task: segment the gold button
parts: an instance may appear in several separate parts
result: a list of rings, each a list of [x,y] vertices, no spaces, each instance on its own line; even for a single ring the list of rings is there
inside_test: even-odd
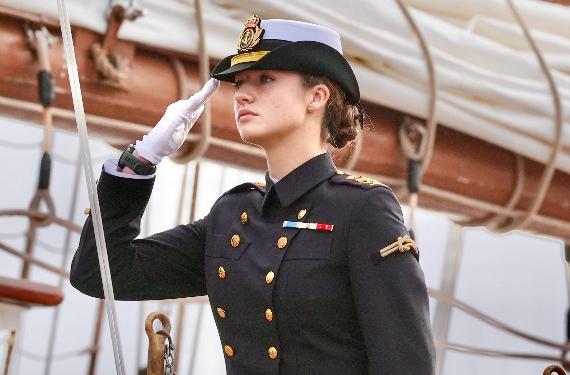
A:
[[[217,308],[217,314],[223,319],[227,318],[226,317],[226,313],[225,310],[221,308]]]
[[[267,273],[266,278],[266,283],[269,284],[273,281],[275,275],[274,272],[271,271]]]
[[[92,208],[88,207],[84,209],[84,213],[85,215],[89,215],[91,213],[91,209]]]
[[[218,269],[218,275],[220,279],[225,279],[226,276],[226,272],[223,266],[220,266]]]
[[[246,212],[244,211],[241,215],[241,220],[242,224],[246,224],[248,221],[248,216]]]
[[[276,348],[274,347],[269,347],[268,352],[269,357],[272,359],[276,359],[278,355],[278,352]]]
[[[236,234],[234,234],[231,238],[231,246],[234,247],[234,248],[239,246],[240,242],[240,236]]]
[[[283,237],[285,236],[281,237],[280,237],[277,242],[277,245],[279,249],[283,249],[287,244],[288,240],[287,237]]]
[[[307,211],[306,209],[301,209],[298,214],[298,216],[297,216],[300,221],[301,219],[306,216]]]
[[[266,320],[271,321],[272,321],[273,317],[273,313],[271,309],[267,309],[265,312],[265,316]]]
[[[224,351],[227,356],[232,357],[234,355],[234,351],[232,347],[228,345],[224,345]]]

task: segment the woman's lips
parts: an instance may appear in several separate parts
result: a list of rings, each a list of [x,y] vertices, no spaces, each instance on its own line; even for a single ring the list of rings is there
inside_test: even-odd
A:
[[[237,119],[238,121],[244,119],[250,118],[258,115],[254,112],[248,109],[240,109],[237,114]]]

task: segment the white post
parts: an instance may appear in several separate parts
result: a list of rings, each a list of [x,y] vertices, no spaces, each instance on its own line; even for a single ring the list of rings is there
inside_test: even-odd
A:
[[[444,263],[440,288],[439,291],[450,297],[454,297],[458,278],[463,245],[463,228],[453,222],[450,228],[444,260]],[[440,375],[442,374],[445,356],[445,348],[437,346],[437,342],[447,342],[450,318],[452,307],[442,301],[437,301],[434,318],[433,329],[434,339],[436,343],[436,374]]]

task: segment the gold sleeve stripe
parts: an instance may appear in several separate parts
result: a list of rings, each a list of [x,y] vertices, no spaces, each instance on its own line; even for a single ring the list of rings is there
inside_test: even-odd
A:
[[[237,64],[247,62],[254,62],[259,60],[269,53],[271,51],[256,51],[254,52],[244,53],[236,55],[231,59],[231,67],[232,67]]]
[[[415,242],[408,234],[404,236],[400,236],[394,243],[388,245],[380,250],[379,250],[381,257],[386,257],[391,254],[398,251],[401,252],[409,251],[413,251],[417,256],[419,252]]]

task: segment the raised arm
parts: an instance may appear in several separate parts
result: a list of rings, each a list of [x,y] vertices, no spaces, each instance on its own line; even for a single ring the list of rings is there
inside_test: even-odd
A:
[[[136,300],[173,298],[206,294],[203,264],[203,255],[206,236],[205,218],[188,225],[180,225],[168,230],[143,239],[134,239],[139,235],[141,218],[151,193],[154,179],[132,179],[119,177],[103,172],[98,184],[98,192],[115,297],[121,300]],[[92,220],[89,214],[82,231],[80,242],[72,263],[70,277],[71,284],[83,293],[92,296],[102,298],[103,293]]]
[[[145,176],[137,175],[135,170],[143,174],[154,173],[154,168],[147,165],[157,165],[165,157],[179,149],[184,142],[188,133],[203,111],[205,102],[219,88],[219,81],[211,78],[200,90],[189,98],[171,104],[155,127],[137,143],[135,151],[129,148],[119,160],[119,168],[114,160],[106,163],[98,185],[98,193],[114,290],[115,298],[131,300],[173,298],[206,294],[203,264],[203,256],[206,233],[205,219],[188,225],[182,225],[144,239],[134,240],[139,235],[141,218],[151,193],[154,180],[154,175]],[[72,263],[70,278],[72,285],[84,293],[96,297],[102,297],[103,293],[92,220],[90,215],[84,225],[79,246]]]

